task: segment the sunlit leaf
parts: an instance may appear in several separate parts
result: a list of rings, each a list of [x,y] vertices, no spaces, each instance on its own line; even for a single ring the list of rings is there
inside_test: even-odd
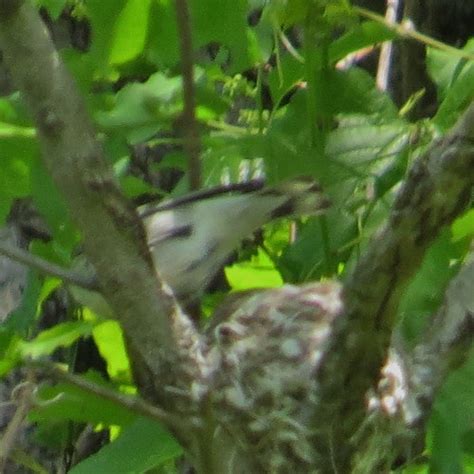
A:
[[[136,58],[143,51],[148,32],[148,17],[151,0],[127,0],[117,19],[109,60],[111,64],[121,64]]]
[[[461,240],[465,238],[472,237],[474,234],[474,210],[470,210],[456,220],[454,222],[451,227],[454,241]]]
[[[49,420],[59,421],[70,420],[78,422],[87,422],[98,424],[126,426],[133,422],[137,415],[130,409],[109,400],[101,396],[66,383],[59,383],[51,386],[45,385],[41,387],[37,394],[39,402],[30,414],[30,419],[34,421]],[[82,376],[92,384],[96,384],[112,391],[118,390],[113,385],[104,381],[96,373],[90,373]]]
[[[51,354],[56,348],[70,345],[80,337],[90,335],[94,325],[89,321],[77,321],[73,322],[68,322],[59,324],[47,330],[41,332],[37,337],[30,341],[22,343],[22,353],[24,357],[29,357],[36,358]]]
[[[121,435],[112,443],[104,447],[97,453],[71,469],[71,474],[89,474],[93,472],[111,473],[120,472],[124,473],[143,472],[160,465],[180,455],[182,451],[178,444],[162,426],[155,422],[145,419],[138,419],[131,425],[122,431]]]
[[[273,263],[265,252],[259,249],[258,256],[252,257],[250,261],[238,263],[225,268],[225,273],[232,290],[241,291],[253,288],[270,288],[280,286],[283,282],[280,274]]]
[[[129,363],[125,347],[122,330],[116,321],[109,320],[101,323],[94,328],[93,332],[93,336],[101,355],[105,360],[107,364],[107,371],[112,378],[118,377],[122,377],[130,371]]]

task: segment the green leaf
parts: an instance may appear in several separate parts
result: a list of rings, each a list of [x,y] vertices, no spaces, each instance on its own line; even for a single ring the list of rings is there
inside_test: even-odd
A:
[[[10,208],[12,199],[19,197],[24,197],[30,193],[31,162],[39,151],[33,138],[13,137],[0,137],[0,216],[5,216]]]
[[[412,464],[404,465],[401,471],[394,471],[395,473],[406,474],[427,474],[429,471],[428,465],[425,463],[421,463],[417,458],[414,463],[415,464]]]
[[[297,233],[297,240],[284,251],[279,261],[279,268],[285,280],[294,283],[299,283],[319,279],[326,274],[333,274],[337,271],[339,264],[346,261],[352,249],[348,245],[357,238],[357,226],[355,217],[342,213],[338,210],[330,210],[326,215],[321,218],[310,219]]]
[[[42,257],[55,262],[64,264],[69,261],[68,257],[73,249],[79,243],[79,235],[69,216],[69,213],[62,197],[39,157],[37,156],[31,161],[31,194],[40,213],[46,220],[50,230],[54,237],[54,242],[51,244],[36,245],[36,248]]]
[[[145,54],[148,60],[160,69],[165,69],[174,66],[179,60],[179,46],[176,21],[175,2],[171,0],[158,0],[151,3],[149,33],[148,42]]]
[[[87,11],[93,33],[89,52],[86,56],[90,56],[93,60],[96,78],[104,78],[109,79],[114,77],[114,68],[112,68],[109,61],[114,42],[117,38],[115,32],[117,22],[128,0],[87,0]]]
[[[435,48],[427,48],[427,53],[426,62],[428,71],[432,79],[438,87],[438,96],[444,100],[451,87],[462,72],[465,67],[469,65],[469,61],[451,53]],[[474,39],[470,39],[461,50],[470,53],[474,52]]]
[[[456,272],[457,268],[453,263],[464,255],[464,246],[452,244],[449,231],[444,231],[429,249],[418,272],[405,291],[400,303],[399,312],[402,322],[403,331],[408,340],[413,340],[420,332],[426,322],[426,318],[437,309],[442,300],[445,288],[449,281]]]
[[[253,145],[253,151],[266,158],[268,175],[277,180],[291,175],[306,174],[318,177],[325,176],[331,182],[339,182],[346,177],[356,177],[369,174],[369,166],[385,156],[390,160],[394,160],[394,155],[406,146],[410,129],[407,123],[398,118],[396,110],[388,98],[375,90],[371,80],[362,71],[353,71],[349,73],[336,73],[330,75],[332,84],[325,93],[332,102],[324,113],[338,117],[339,126],[332,131],[321,127],[319,141],[314,148],[310,147],[310,133],[308,125],[307,104],[308,97],[306,91],[298,90],[293,96],[289,104],[279,111],[271,123],[266,136],[262,138],[253,138],[260,141],[261,150]],[[369,88],[362,92],[362,87]],[[354,98],[348,98],[352,93]],[[355,170],[355,166],[362,167]]]
[[[113,378],[123,378],[126,373],[126,378],[130,378],[130,368],[122,332],[120,326],[117,321],[108,320],[97,325],[93,330],[93,336],[101,356],[106,360],[108,374]]]
[[[19,363],[21,358],[20,356],[22,340],[20,338],[14,331],[3,326],[0,326],[0,377],[5,375]]]
[[[23,357],[29,357],[36,358],[50,354],[59,347],[68,346],[80,337],[90,335],[94,326],[93,322],[85,321],[77,321],[73,322],[68,322],[59,324],[50,329],[41,332],[36,338],[31,341],[22,343],[22,353]]]
[[[374,185],[375,197],[378,199],[382,197],[404,178],[408,163],[409,154],[408,149],[404,149],[395,155],[397,158],[389,163],[379,172],[377,174]]]
[[[192,37],[194,50],[203,50],[210,44],[218,44],[221,49],[229,52],[226,68],[232,72],[238,72],[249,68],[260,60],[261,54],[255,32],[247,26],[247,20],[248,8],[246,0],[208,0],[204,2],[193,0],[189,4],[190,14],[192,25]],[[168,0],[160,0],[153,2],[151,9],[150,31],[146,53],[147,59],[157,65],[160,69],[173,67],[179,62],[180,56],[176,21],[175,2]],[[197,60],[204,64],[209,62],[205,54],[197,55]]]
[[[231,180],[237,180],[239,167],[243,159],[251,159],[263,157],[270,160],[272,156],[267,153],[268,149],[268,139],[262,135],[252,136],[248,135],[235,137],[226,135],[223,137],[210,137],[207,143],[207,148],[202,157],[203,173],[205,177],[205,185],[210,186],[219,184],[223,174],[230,175]]]
[[[374,80],[367,72],[357,68],[352,68],[346,71],[330,70],[325,73],[324,81],[322,85],[328,100],[324,104],[326,108],[325,112],[330,115],[343,114],[358,114],[377,115],[380,119],[385,121],[398,119],[398,112],[388,95],[383,93],[376,88]]]
[[[384,25],[378,22],[372,21],[366,21],[352,28],[345,34],[331,43],[329,47],[329,53],[330,61],[334,63],[344,58],[349,54],[366,47],[376,45],[384,41],[392,40],[396,37],[396,33],[392,31]]]
[[[276,68],[272,69],[268,77],[268,83],[275,108],[277,107],[283,97],[287,94],[301,82],[304,76],[304,64],[298,61],[292,56],[283,56],[280,62],[280,69]]]
[[[450,473],[456,473],[471,472],[463,470],[464,465],[462,456],[463,444],[463,435],[471,430],[474,422],[474,383],[474,354],[471,354],[465,365],[450,375],[436,399],[429,426],[429,432],[432,438],[431,455],[431,472]]]
[[[112,42],[109,60],[110,64],[115,65],[122,64],[134,59],[142,53],[144,48],[148,32],[149,14],[151,0],[127,0],[116,20],[114,35]]]
[[[448,92],[445,99],[441,104],[435,116],[432,120],[434,124],[444,131],[453,125],[457,120],[461,111],[463,111],[470,103],[474,98],[474,61],[465,68]]]
[[[16,125],[4,122],[0,122],[0,139],[7,138],[24,138],[28,139],[36,137],[36,129],[32,127],[27,127],[19,125]]]
[[[444,406],[441,402],[438,402],[433,414],[431,422],[432,438],[432,455],[430,461],[430,472],[437,473],[463,474],[462,461],[462,449],[460,432],[459,428],[463,415],[460,411],[460,407],[454,404],[448,404]]]
[[[37,0],[38,4],[46,9],[53,20],[57,20],[62,12],[68,0]]]
[[[253,66],[259,59],[259,53],[256,49],[257,43],[254,33],[247,25],[248,6],[246,0],[208,0],[204,2],[200,0],[191,0],[189,4],[193,23],[194,47],[198,49],[210,43],[216,43],[228,48],[230,53],[230,68],[232,72],[241,71]]]
[[[241,291],[254,288],[271,288],[281,286],[283,281],[279,272],[276,268],[274,264],[266,253],[259,248],[258,255],[252,257],[250,261],[241,262],[225,268],[225,273],[228,281],[232,289],[236,291]]]
[[[126,196],[131,199],[135,198],[146,193],[150,193],[151,194],[157,190],[151,186],[151,185],[136,177],[131,175],[127,175],[120,179],[120,184]]]
[[[435,116],[432,120],[434,124],[442,130],[446,130],[454,124],[459,116],[460,112],[465,109],[474,98],[474,62],[465,59],[453,58],[452,54],[439,51],[429,50],[428,56],[432,76],[437,79],[440,92],[444,99],[441,103]],[[463,49],[472,53],[474,50],[474,40],[470,40]]]
[[[474,210],[471,209],[454,221],[451,227],[453,237],[453,241],[456,242],[468,238],[472,238],[474,235]]]
[[[147,139],[159,130],[163,130],[175,117],[181,110],[182,104],[181,77],[168,77],[161,73],[155,73],[145,83],[133,83],[126,86],[117,93],[115,100],[115,106],[107,112],[97,112],[96,119],[99,124],[107,129],[117,129],[127,136],[129,142],[134,143]]]
[[[273,22],[284,27],[292,26],[296,22],[301,21],[306,17],[308,9],[308,3],[303,0],[296,0],[291,2],[285,1],[274,1],[269,3],[265,13],[271,17]]]
[[[7,328],[11,328],[16,332],[25,336],[31,327],[37,313],[38,303],[41,288],[41,284],[35,271],[29,270],[27,276],[27,280],[25,289],[22,295],[20,304],[10,315],[4,325]]]
[[[51,422],[64,421],[84,422],[96,424],[127,426],[135,420],[137,415],[131,410],[125,407],[100,396],[67,383],[60,383],[52,386],[44,385],[38,390],[38,397],[39,403],[30,411],[29,419],[36,422],[43,421]],[[111,384],[106,382],[96,373],[91,372],[86,375],[81,376],[92,384],[103,386],[109,390],[114,391],[118,389]]]
[[[408,142],[410,129],[405,121],[397,119],[382,121],[360,115],[349,116],[341,121],[340,126],[328,135],[326,147],[326,154],[333,160],[350,167],[359,167],[357,171],[368,175],[370,166],[375,163],[387,158],[391,162],[396,159],[397,154],[404,150]]]
[[[140,417],[131,425],[123,430],[120,436],[110,444],[101,449],[98,453],[90,457],[71,469],[70,474],[111,473],[141,473],[149,470],[181,455],[182,449],[172,436],[157,423]]]

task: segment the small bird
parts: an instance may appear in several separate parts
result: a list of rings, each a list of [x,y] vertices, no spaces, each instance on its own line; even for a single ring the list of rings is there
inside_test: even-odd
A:
[[[30,198],[21,198],[14,201],[9,214],[6,220],[6,225],[0,229],[0,241],[4,242],[22,249],[26,250],[33,239],[39,239],[45,241],[49,240],[51,236],[50,232],[45,222],[39,214]],[[24,289],[26,285],[28,269],[22,264],[0,254],[0,322],[6,320],[11,313],[20,305]]]
[[[321,187],[315,180],[305,177],[298,177],[272,187],[241,187],[238,192],[230,192],[228,186],[196,192],[173,200],[168,200],[153,206],[147,205],[139,207],[137,211],[143,220],[149,247],[155,266],[160,276],[172,289],[179,302],[186,305],[195,301],[204,291],[229,256],[244,238],[268,222],[278,218],[322,214],[330,205],[330,200],[323,192]],[[78,301],[105,316],[111,315],[103,304],[98,304],[97,295],[88,294],[87,290],[72,287],[72,292]],[[85,266],[84,259],[82,265],[83,270]]]
[[[229,256],[244,238],[268,222],[283,217],[320,214],[328,208],[330,201],[323,193],[320,185],[310,178],[300,177],[277,185],[247,192],[231,193],[225,192],[203,198],[201,192],[189,197],[163,203],[154,210],[138,210],[142,215],[154,264],[163,280],[172,288],[176,297],[182,302],[190,301],[202,293]]]

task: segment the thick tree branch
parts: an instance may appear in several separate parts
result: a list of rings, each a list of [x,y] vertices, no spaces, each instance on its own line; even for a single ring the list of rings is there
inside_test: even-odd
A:
[[[442,141],[433,144],[427,152],[415,162],[394,204],[387,223],[370,243],[365,253],[346,280],[344,287],[345,316],[337,320],[336,335],[328,352],[320,380],[322,397],[317,416],[319,425],[324,424],[330,429],[333,442],[342,449],[338,454],[338,467],[341,472],[350,472],[355,446],[349,443],[360,426],[365,415],[365,397],[370,387],[375,387],[390,344],[394,322],[400,298],[407,283],[418,269],[427,249],[444,226],[450,224],[466,207],[470,200],[474,178],[474,104],[471,104],[452,131]],[[327,455],[328,447],[321,439],[321,453]]]
[[[462,267],[458,274],[450,283],[446,291],[443,305],[430,321],[429,326],[414,349],[409,350],[395,337],[376,392],[370,399],[370,411],[360,431],[367,435],[364,446],[359,446],[354,472],[380,472],[390,469],[395,459],[399,462],[406,462],[422,452],[426,435],[426,425],[431,413],[435,398],[440,388],[449,375],[467,360],[474,337],[474,262],[472,254],[469,262]]]
[[[190,321],[181,311],[169,291],[163,288],[155,272],[146,242],[142,224],[133,207],[122,195],[106,161],[83,102],[71,77],[65,69],[41,20],[29,1],[13,0],[0,0],[0,40],[5,62],[36,123],[44,161],[56,185],[62,193],[76,223],[83,234],[85,252],[97,271],[99,285],[124,329],[130,349],[134,352],[134,370],[142,389],[149,387],[148,395],[154,394],[161,399],[166,398],[166,386],[184,385],[200,370],[195,357],[199,348],[198,337]],[[155,394],[153,383],[159,378],[161,397]]]

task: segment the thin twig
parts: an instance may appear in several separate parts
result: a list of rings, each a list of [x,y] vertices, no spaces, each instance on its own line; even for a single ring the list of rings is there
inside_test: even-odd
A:
[[[353,10],[360,15],[364,17],[385,25],[388,28],[401,36],[410,38],[426,45],[456,56],[462,58],[470,60],[474,60],[474,54],[459,49],[446,44],[422,33],[418,32],[410,21],[405,21],[401,23],[393,22],[395,23],[388,23],[384,17],[364,8],[354,6]]]
[[[41,374],[59,381],[65,382],[87,392],[103,399],[117,404],[135,413],[165,424],[169,427],[183,428],[184,423],[177,418],[169,414],[163,410],[150,404],[143,399],[136,396],[125,395],[90,381],[84,378],[65,371],[50,362],[40,361],[28,361],[27,366],[37,371],[41,372]]]
[[[176,5],[177,25],[179,34],[181,63],[183,82],[183,89],[184,107],[182,116],[184,133],[185,138],[184,143],[184,148],[188,156],[189,185],[190,191],[195,190],[200,188],[201,182],[200,143],[198,126],[195,115],[194,67],[193,64],[193,52],[191,30],[191,23],[188,5],[186,0],[176,0]]]
[[[289,39],[281,29],[279,29],[278,32],[278,37],[285,48],[297,61],[303,64],[305,61],[304,57],[298,53],[298,52]]]
[[[3,435],[0,439],[0,472],[5,472],[5,465],[10,455],[16,441],[19,436],[25,421],[25,419],[32,405],[32,394],[35,386],[30,379],[32,374],[28,374],[28,379],[22,384],[21,393],[17,395],[18,397],[17,408],[12,418],[6,428]]]
[[[15,463],[19,466],[23,466],[30,472],[34,474],[50,474],[51,471],[42,466],[32,455],[24,450],[15,448],[11,453],[10,456],[11,461]]]
[[[390,68],[393,50],[393,41],[387,41],[382,44],[379,59],[376,80],[377,87],[383,91],[387,91],[390,73]],[[399,6],[399,0],[386,0],[387,5],[385,19],[388,24],[396,23]]]
[[[59,266],[51,263],[20,248],[11,245],[4,242],[0,242],[0,254],[7,256],[9,258],[27,266],[38,270],[42,273],[47,275],[56,277],[66,282],[88,290],[98,290],[97,284],[94,278],[89,278],[80,274],[74,273]]]

